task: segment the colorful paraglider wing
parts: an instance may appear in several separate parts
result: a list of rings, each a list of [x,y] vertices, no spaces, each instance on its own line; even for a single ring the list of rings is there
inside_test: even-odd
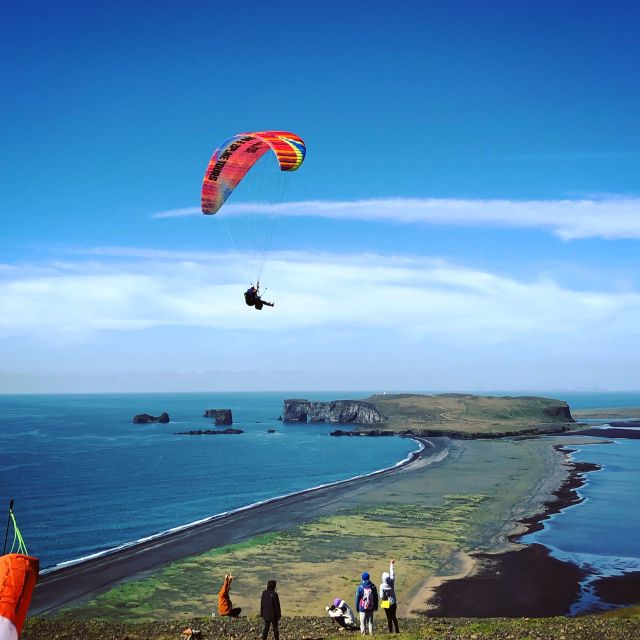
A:
[[[299,168],[304,160],[306,148],[301,138],[294,133],[279,131],[265,131],[240,134],[226,140],[214,153],[207,168],[202,184],[202,213],[207,214],[215,214],[251,168],[268,150],[272,150],[276,156],[282,171],[293,171]]]
[[[12,553],[0,557],[0,640],[17,640],[22,629],[31,600],[32,593],[38,577],[39,563],[37,558],[22,554]]]

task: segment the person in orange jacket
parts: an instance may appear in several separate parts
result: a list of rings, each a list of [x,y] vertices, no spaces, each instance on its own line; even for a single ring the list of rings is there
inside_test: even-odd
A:
[[[220,616],[238,617],[241,611],[240,607],[233,608],[229,593],[230,587],[233,580],[233,576],[226,573],[223,584],[218,594],[218,608]]]

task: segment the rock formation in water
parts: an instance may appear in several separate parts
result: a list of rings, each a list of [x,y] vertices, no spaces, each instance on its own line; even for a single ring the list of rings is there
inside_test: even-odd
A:
[[[154,416],[145,413],[136,415],[133,418],[133,423],[136,424],[161,423],[170,423],[170,418],[168,413],[164,412],[159,416]]]
[[[373,404],[368,402],[351,400],[341,400],[329,402],[317,402],[295,399],[284,400],[284,407],[282,417],[284,422],[304,423],[308,422],[319,423],[323,422],[334,423],[352,423],[368,425],[382,422],[385,418],[381,415]]]
[[[216,426],[224,426],[233,424],[233,420],[232,413],[231,409],[210,409],[205,411],[204,417],[210,418],[214,418]]]

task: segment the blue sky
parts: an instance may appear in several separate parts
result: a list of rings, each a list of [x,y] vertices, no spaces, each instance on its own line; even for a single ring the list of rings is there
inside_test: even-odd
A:
[[[0,68],[3,85],[0,170],[0,392],[162,390],[441,390],[640,389],[637,346],[640,303],[640,164],[638,4],[629,2],[404,2],[188,4],[173,2],[45,3],[4,1],[0,16]],[[252,277],[248,202],[272,197],[271,182],[263,191],[240,187],[217,217],[198,214],[201,178],[214,147],[234,133],[263,129],[290,129],[305,138],[309,152],[302,168],[288,178],[286,198],[278,202],[276,231],[261,278],[277,306],[260,314],[244,306],[241,293]]]

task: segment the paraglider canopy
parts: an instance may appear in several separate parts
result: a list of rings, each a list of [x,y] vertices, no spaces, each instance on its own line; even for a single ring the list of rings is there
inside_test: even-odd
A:
[[[264,131],[238,134],[228,139],[216,149],[209,163],[203,180],[201,198],[203,214],[211,215],[216,213],[246,174],[267,151],[273,151],[278,161],[281,171],[294,171],[300,167],[305,158],[306,148],[302,139],[294,133],[281,131]]]

